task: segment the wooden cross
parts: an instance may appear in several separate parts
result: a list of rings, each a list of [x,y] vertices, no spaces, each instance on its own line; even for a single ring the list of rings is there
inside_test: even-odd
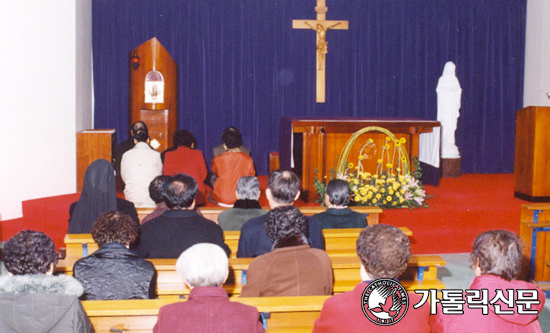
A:
[[[349,25],[349,21],[342,21],[326,20],[326,13],[328,9],[325,4],[325,0],[317,0],[317,5],[315,8],[317,15],[316,20],[293,20],[292,25],[293,29],[311,29],[317,31],[316,51],[317,49],[316,64],[316,103],[325,103],[325,79],[326,55],[328,52],[328,43],[326,40],[326,33],[328,29],[344,30],[348,30]]]

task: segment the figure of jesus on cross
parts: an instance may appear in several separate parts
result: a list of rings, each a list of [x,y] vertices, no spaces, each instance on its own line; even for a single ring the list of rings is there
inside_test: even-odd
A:
[[[326,20],[326,13],[328,9],[325,5],[325,0],[317,0],[317,5],[315,9],[317,16],[316,20],[293,20],[292,23],[294,29],[311,29],[317,31],[317,39],[316,48],[317,52],[316,63],[316,103],[325,103],[325,81],[326,55],[328,52],[328,43],[326,40],[326,32],[331,29],[346,30],[348,29],[348,21],[334,21]]]

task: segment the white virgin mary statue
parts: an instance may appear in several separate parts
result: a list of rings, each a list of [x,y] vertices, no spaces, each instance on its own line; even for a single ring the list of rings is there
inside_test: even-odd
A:
[[[461,105],[461,96],[462,90],[458,80],[455,74],[456,65],[450,61],[445,64],[442,76],[439,79],[436,90],[437,94],[437,120],[442,124],[442,144],[441,157],[451,159],[456,158],[460,158],[460,154],[455,142],[455,133]]]

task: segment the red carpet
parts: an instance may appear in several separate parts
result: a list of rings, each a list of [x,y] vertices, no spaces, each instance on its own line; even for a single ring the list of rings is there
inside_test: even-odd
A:
[[[465,174],[457,178],[442,178],[439,187],[426,186],[427,194],[433,196],[428,201],[429,208],[413,209],[401,209],[385,210],[380,219],[381,223],[408,227],[413,233],[411,239],[413,254],[470,252],[472,243],[476,235],[484,231],[499,228],[519,232],[520,206],[524,201],[514,198],[513,193],[514,174]],[[58,247],[63,245],[63,240],[68,224],[68,211],[70,204],[78,199],[77,193],[22,202],[24,218],[12,220],[0,221],[0,232],[2,241],[6,241],[21,229],[31,229],[43,231],[50,235]],[[266,176],[260,176],[261,188],[266,188]],[[261,205],[268,205],[264,194],[262,194]],[[300,202],[296,205],[304,205]]]
[[[418,254],[470,252],[475,236],[484,231],[495,229],[505,229],[519,233],[520,209],[522,203],[528,203],[513,196],[513,188],[514,178],[513,174],[465,174],[457,178],[442,178],[438,187],[426,186],[426,192],[434,197],[428,199],[428,208],[411,210],[403,209],[385,210],[381,217],[380,222],[397,226],[405,226],[412,230],[412,252]]]

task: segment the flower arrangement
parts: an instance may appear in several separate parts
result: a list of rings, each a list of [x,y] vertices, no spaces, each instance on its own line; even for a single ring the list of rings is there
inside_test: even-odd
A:
[[[370,152],[376,151],[374,140],[368,139],[366,144],[361,148],[357,165],[342,159],[337,170],[330,170],[330,179],[342,179],[348,182],[352,195],[352,199],[356,205],[369,206],[377,206],[385,209],[392,208],[415,208],[427,206],[425,191],[419,179],[422,174],[418,158],[413,158],[414,172],[410,172],[408,156],[403,146],[406,142],[405,138],[398,139],[385,129],[376,128],[377,131],[382,131],[388,135],[379,155],[374,157]],[[319,203],[324,199],[326,184],[318,178],[316,173],[314,180],[314,186],[320,197]],[[368,172],[363,168],[363,162],[368,158],[376,158],[376,171]],[[348,144],[343,152],[346,157],[349,153]]]

